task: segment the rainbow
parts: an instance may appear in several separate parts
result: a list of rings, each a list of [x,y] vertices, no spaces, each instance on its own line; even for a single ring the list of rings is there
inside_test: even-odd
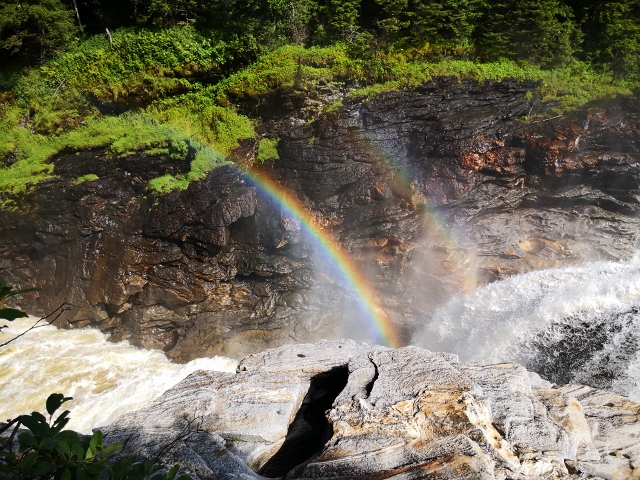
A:
[[[423,217],[429,231],[440,244],[444,246],[449,254],[449,261],[455,269],[455,273],[461,277],[462,294],[474,291],[481,283],[476,266],[477,256],[477,251],[473,249],[469,250],[462,247],[459,241],[443,219],[431,199],[424,197],[420,201],[424,203],[425,212]],[[410,174],[393,160],[393,156],[383,148],[380,142],[375,140],[365,133],[357,134],[359,140],[363,140],[366,145],[372,158],[376,163],[384,165],[393,171],[397,189],[406,191],[408,197],[414,192],[413,181]]]
[[[377,294],[371,286],[363,273],[349,255],[344,252],[334,238],[325,230],[319,226],[313,217],[292,194],[269,178],[264,174],[246,169],[238,170],[253,183],[259,190],[277,203],[283,212],[294,218],[300,223],[300,227],[306,232],[322,254],[335,266],[342,279],[356,297],[360,308],[369,321],[369,326],[376,337],[376,341],[393,348],[401,346],[402,342],[396,327],[377,300]]]

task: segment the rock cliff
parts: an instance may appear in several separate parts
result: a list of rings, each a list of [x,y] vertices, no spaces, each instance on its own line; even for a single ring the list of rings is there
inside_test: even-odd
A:
[[[108,442],[126,442],[125,453],[160,458],[168,464],[180,463],[184,472],[201,479],[299,478],[304,479],[559,479],[586,478],[629,479],[640,478],[640,406],[624,397],[578,385],[555,386],[516,364],[481,365],[460,363],[454,355],[430,352],[416,347],[391,349],[346,340],[287,346],[243,358],[236,373],[198,371],[139,411],[124,415],[113,424],[102,429]]]
[[[254,162],[258,142],[246,141],[233,155],[236,164],[270,177],[296,196],[297,200],[364,270],[389,316],[407,338],[415,324],[429,320],[431,312],[456,292],[525,271],[598,259],[627,259],[638,245],[640,177],[640,109],[634,97],[603,101],[558,118],[525,122],[520,119],[543,109],[533,92],[534,86],[510,81],[483,84],[439,78],[410,92],[389,92],[370,99],[343,99],[340,108],[326,108],[344,93],[330,85],[315,91],[283,90],[251,107],[262,120],[257,133],[266,138],[278,138],[279,159],[259,165]],[[240,355],[283,343],[349,335],[342,327],[351,313],[348,289],[326,271],[295,220],[282,206],[265,197],[242,169],[230,165],[217,169],[184,191],[157,197],[146,191],[147,181],[164,173],[184,173],[189,161],[140,155],[121,159],[107,158],[102,150],[62,154],[53,159],[56,176],[19,200],[20,211],[0,211],[0,269],[14,284],[42,286],[42,293],[24,306],[42,314],[66,300],[71,307],[62,324],[71,327],[93,326],[144,347],[163,349],[177,361],[210,354]],[[77,184],[77,177],[94,173],[99,179]]]

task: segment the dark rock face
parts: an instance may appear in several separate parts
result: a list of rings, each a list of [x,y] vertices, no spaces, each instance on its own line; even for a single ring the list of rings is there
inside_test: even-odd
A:
[[[307,122],[310,107],[322,109],[313,92],[282,91],[262,107],[264,120],[258,132],[279,139],[279,160],[253,168],[295,195],[300,203],[365,271],[389,317],[409,334],[414,324],[428,320],[431,312],[454,294],[493,280],[536,269],[567,265],[593,259],[625,259],[637,249],[640,226],[640,109],[635,98],[604,102],[560,118],[527,124],[517,120],[540,106],[525,93],[534,87],[510,82],[480,84],[442,79],[413,91],[383,94],[370,101],[345,99],[343,107]],[[298,221],[237,167],[224,166],[183,191],[156,198],[144,191],[147,180],[166,172],[181,173],[189,163],[141,155],[118,160],[107,159],[100,151],[54,158],[56,179],[41,185],[20,202],[21,210],[0,212],[0,268],[17,285],[40,285],[44,290],[26,306],[43,313],[65,300],[72,306],[64,321],[68,327],[93,326],[144,347],[163,349],[177,361],[210,354],[238,355],[287,342],[355,334],[343,326],[352,314],[349,290],[324,266]],[[248,141],[233,156],[240,165],[248,165],[255,154],[256,142]],[[75,177],[91,172],[100,179],[75,185]]]

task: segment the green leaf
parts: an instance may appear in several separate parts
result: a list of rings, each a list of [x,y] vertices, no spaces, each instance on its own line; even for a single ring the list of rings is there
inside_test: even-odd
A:
[[[10,308],[2,308],[0,311],[0,319],[4,319],[7,320],[12,321],[18,318],[24,318],[29,316],[24,312],[16,309]]]
[[[70,456],[71,452],[71,450],[69,444],[65,441],[63,440],[59,440],[57,444],[58,445],[58,449],[65,454]]]
[[[56,470],[56,465],[50,461],[40,458],[32,470],[33,476],[32,478],[37,477],[43,477],[48,478],[44,476],[52,471]]]
[[[103,439],[103,435],[101,431],[100,430],[96,430],[93,434],[90,440],[89,446],[92,451],[96,453],[98,446],[102,446]]]
[[[35,438],[30,434],[26,432],[24,432],[19,435],[19,441],[21,445],[21,446],[28,447],[35,447],[37,446],[37,442]]]
[[[22,424],[26,426],[33,433],[35,437],[43,438],[49,433],[50,429],[45,417],[41,414],[37,412],[33,412],[29,415],[21,415],[19,418]]]
[[[95,477],[87,472],[83,469],[80,469],[76,470],[75,475],[77,480],[93,480]]]
[[[174,480],[174,479],[176,475],[179,470],[179,466],[177,465],[176,465],[169,470],[166,476],[166,480]]]
[[[71,473],[69,469],[67,467],[63,472],[60,478],[60,480],[71,480]]]
[[[38,454],[35,452],[30,452],[21,460],[20,465],[20,470],[27,470],[34,466],[38,458]]]
[[[64,412],[54,421],[52,430],[54,434],[59,432],[67,425],[70,420],[68,417],[70,411],[67,410]]]
[[[102,449],[103,455],[106,456],[110,455],[121,450],[125,446],[122,444],[112,444],[107,446]]]
[[[64,397],[64,395],[60,393],[53,393],[47,398],[46,403],[46,408],[49,415],[53,415],[53,414],[63,403],[72,399],[72,397]]]

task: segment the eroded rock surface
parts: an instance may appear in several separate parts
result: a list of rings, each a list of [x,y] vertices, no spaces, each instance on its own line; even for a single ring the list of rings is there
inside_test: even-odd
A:
[[[249,139],[231,156],[241,167],[223,166],[183,191],[156,198],[146,190],[147,181],[165,173],[183,174],[191,161],[138,155],[123,159],[106,158],[100,150],[60,155],[53,160],[56,177],[19,200],[20,211],[0,211],[0,270],[19,286],[41,286],[41,295],[24,306],[36,313],[46,313],[66,300],[71,308],[60,324],[70,327],[92,326],[143,347],[162,349],[178,361],[214,354],[238,356],[286,343],[352,335],[370,341],[361,324],[344,328],[357,314],[351,291],[304,232],[301,223],[242,172],[243,167],[270,178],[291,194],[364,273],[384,310],[404,338],[453,294],[519,273],[598,259],[628,259],[638,246],[640,178],[640,109],[634,97],[603,101],[557,119],[524,123],[518,119],[542,109],[531,85],[509,81],[483,84],[439,78],[410,92],[390,92],[369,100],[344,98],[342,107],[324,114],[324,106],[345,92],[283,90],[251,109],[260,115],[259,135],[278,139],[279,160],[252,166],[258,141]],[[97,180],[76,184],[77,177],[95,173]]]
[[[142,410],[125,415],[104,430],[110,442],[127,440],[126,452],[154,456],[165,446],[160,458],[169,463],[179,462],[193,477],[225,479],[250,478],[357,479],[557,479],[588,478],[625,479],[640,478],[640,405],[623,397],[579,385],[556,386],[515,364],[483,365],[459,363],[454,355],[433,353],[416,347],[390,349],[346,341],[291,345],[243,359],[236,374],[196,372]]]

